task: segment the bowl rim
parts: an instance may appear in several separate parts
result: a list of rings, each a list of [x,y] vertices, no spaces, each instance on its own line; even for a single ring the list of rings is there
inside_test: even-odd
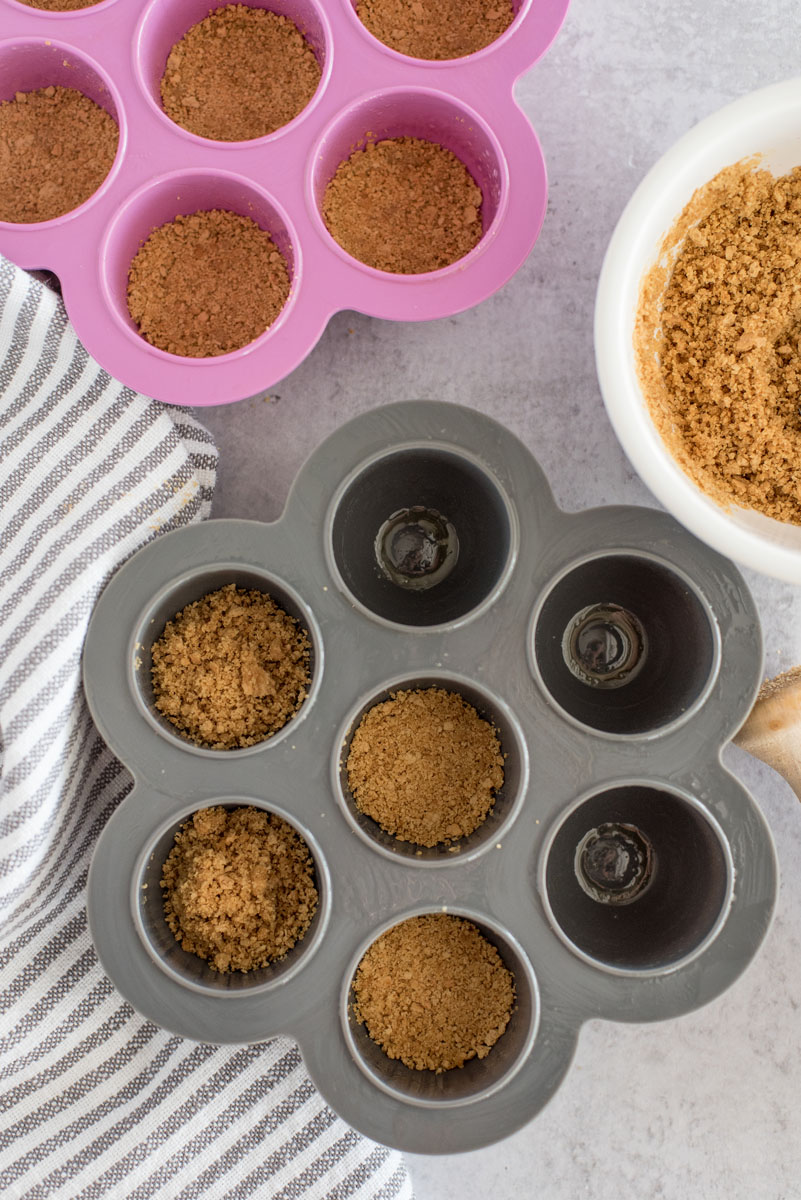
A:
[[[758,515],[744,509],[725,509],[705,494],[677,464],[652,421],[636,375],[632,333],[640,282],[644,271],[641,264],[656,262],[658,248],[667,230],[659,219],[660,200],[668,195],[685,197],[673,210],[673,221],[697,187],[699,174],[708,181],[725,166],[751,156],[793,134],[801,141],[801,76],[748,93],[703,119],[671,146],[642,179],[623,211],[605,253],[596,293],[594,335],[597,374],[607,413],[620,443],[634,467],[659,502],[696,536],[723,554],[756,571],[792,583],[801,583],[801,538],[798,527],[760,516],[766,527],[785,532],[785,545],[738,521],[731,511]],[[708,167],[711,148],[722,151],[731,144],[732,151],[717,167]],[[797,547],[790,546],[788,530],[796,531]]]

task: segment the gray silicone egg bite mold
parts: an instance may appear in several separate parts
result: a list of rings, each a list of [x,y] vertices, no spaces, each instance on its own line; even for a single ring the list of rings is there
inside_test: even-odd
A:
[[[95,851],[87,889],[91,930],[103,967],[138,1012],[174,1033],[205,1043],[251,1043],[284,1033],[297,1040],[311,1076],[330,1105],[353,1126],[382,1143],[410,1151],[443,1153],[478,1148],[511,1133],[542,1109],[568,1070],[580,1028],[589,1017],[640,1022],[684,1014],[721,993],[745,968],[767,932],[777,890],[775,853],[764,821],[744,787],[721,765],[721,751],[750,710],[762,673],[761,639],[755,606],[738,570],[659,511],[615,506],[570,515],[558,510],[538,463],[514,436],[484,415],[452,405],[416,402],[375,409],[336,431],[302,468],[280,521],[213,520],[157,538],[113,577],[93,614],[83,659],[86,694],[98,728],[136,782],[109,822]],[[211,805],[255,805],[284,817],[306,840],[314,860],[319,906],[307,934],[284,959],[257,971],[221,975],[181,947],[165,923],[158,881],[175,832],[197,809]],[[149,652],[168,620],[188,603],[230,582],[268,592],[307,627],[312,645],[312,683],[299,713],[276,735],[246,750],[216,751],[190,744],[154,709]],[[495,946],[516,980],[516,1008],[505,1032],[486,1058],[440,1074],[412,1070],[385,1054],[352,1015],[352,980],[361,956],[380,933],[412,915],[444,911],[471,919]],[[396,689],[435,685],[458,692],[497,728],[505,757],[505,780],[487,821],[463,841],[430,850],[394,840],[355,806],[343,767],[350,735],[363,712]],[[434,553],[432,523],[449,532]]]

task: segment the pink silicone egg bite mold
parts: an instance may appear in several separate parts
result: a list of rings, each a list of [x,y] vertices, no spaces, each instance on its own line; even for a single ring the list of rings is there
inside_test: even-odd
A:
[[[494,43],[467,57],[442,61],[411,59],[382,44],[366,30],[349,0],[245,0],[290,18],[304,35],[321,65],[321,81],[310,103],[291,121],[266,137],[242,142],[211,141],[180,128],[162,110],[159,87],[169,50],[195,24],[224,3],[201,0],[111,0],[67,13],[30,8],[17,0],[0,0],[0,101],[52,84],[76,88],[107,110],[120,128],[116,160],[102,185],[84,204],[56,219],[36,224],[0,223],[0,251],[25,269],[47,268],[58,275],[69,315],[84,346],[109,372],[130,387],[169,403],[199,406],[231,402],[264,390],[289,373],[310,352],[333,313],[346,308],[393,320],[424,320],[448,316],[477,304],[505,283],[528,255],[542,226],[547,200],[546,168],[536,133],[512,96],[513,82],[544,54],[561,25],[570,0],[522,0],[511,25]],[[285,259],[291,282],[290,295],[277,319],[260,337],[233,353],[207,358],[180,357],[151,346],[140,334],[128,311],[126,294],[129,263],[153,229],[183,214],[220,207],[250,217],[269,232]],[[482,192],[482,238],[470,253],[445,268],[415,276],[378,271],[351,257],[330,235],[321,214],[323,193],[339,165],[368,140],[413,136],[447,147],[466,165]]]

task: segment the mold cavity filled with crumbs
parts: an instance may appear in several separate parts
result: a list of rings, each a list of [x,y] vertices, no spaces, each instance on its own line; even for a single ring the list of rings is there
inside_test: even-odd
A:
[[[290,293],[290,280],[286,261],[270,234],[251,218],[232,211],[213,209],[179,216],[153,230],[140,247],[129,267],[127,287],[127,308],[141,335],[153,346],[177,356],[197,358],[219,356],[242,348],[263,334],[278,317]]]
[[[102,184],[111,170],[117,151],[119,132],[115,120],[103,108],[76,89],[51,85],[31,91],[17,91],[13,99],[0,102],[0,220],[12,223],[37,223],[52,220],[78,207],[90,198]]]
[[[100,2],[100,0],[19,0],[19,2],[29,7],[52,12],[62,12],[75,11],[92,7]]]
[[[161,882],[166,922],[184,950],[207,960],[212,969],[219,972],[255,970],[281,958],[303,937],[310,925],[318,904],[313,861],[303,838],[282,818],[254,807],[226,808],[219,806],[197,811],[175,834],[175,843],[164,864]]]
[[[152,648],[152,677],[154,705],[187,740],[211,749],[226,750],[254,745],[280,730],[297,712],[306,697],[311,676],[309,635],[303,626],[264,592],[230,584],[186,606],[169,622]]]
[[[439,1073],[464,1066],[472,1058],[484,1059],[505,1032],[515,1007],[515,982],[496,949],[471,921],[437,912],[411,918],[383,933],[363,955],[353,982],[354,1018],[365,1026],[371,1038],[381,1046],[390,1059],[400,1059],[408,1068]]]
[[[433,687],[424,690],[398,691],[366,712],[353,735],[347,758],[348,784],[358,808],[399,840],[429,847],[469,836],[485,820],[504,781],[504,760],[496,729],[458,694]]]
[[[219,141],[241,141],[264,137],[294,119],[311,100],[321,80],[321,70],[313,49],[289,17],[261,8],[236,4],[219,8],[191,27],[170,51],[159,89],[165,112],[177,124],[196,135]]]
[[[425,0],[357,0],[356,11],[362,23],[380,41],[404,55],[427,60],[448,60],[472,54],[493,42],[507,29],[514,19],[515,11],[509,0]]]
[[[438,144],[415,137],[395,137],[377,141],[371,139],[338,166],[324,193],[322,209],[326,226],[337,243],[351,256],[380,271],[402,274],[418,274],[441,269],[466,256],[482,238],[482,191],[462,161],[451,151]]]

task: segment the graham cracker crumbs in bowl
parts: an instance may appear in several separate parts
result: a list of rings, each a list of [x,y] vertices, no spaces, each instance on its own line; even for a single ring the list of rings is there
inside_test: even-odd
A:
[[[504,781],[504,761],[496,729],[457,693],[433,687],[423,690],[394,691],[389,699],[372,707],[361,720],[353,736],[347,756],[347,780],[357,807],[398,839],[427,847],[467,837],[485,820]]]
[[[287,822],[276,815],[254,807],[240,807],[230,811],[220,806],[199,810],[176,832],[175,843],[165,862],[161,881],[166,922],[184,950],[208,961],[215,972],[252,971],[282,958],[307,932],[317,907],[318,895],[314,880],[314,865],[306,843]]]
[[[506,1030],[515,1006],[515,981],[495,948],[471,921],[440,913],[411,918],[385,932],[370,946],[361,960],[354,979],[354,1016],[391,1059],[399,1059],[409,1068],[439,1073],[462,1066],[472,1058],[484,1059]]]
[[[232,583],[188,605],[171,620],[152,647],[152,680],[155,706],[188,741],[211,749],[231,749],[252,746],[280,730],[302,706],[311,680],[309,635],[297,619],[285,611],[267,593],[239,588]]]
[[[696,192],[662,244],[659,261],[642,282],[635,331],[635,350],[639,379],[654,423],[678,464],[706,494],[725,507],[735,504],[785,522],[801,524],[801,166],[778,178],[748,159],[725,169]]]

